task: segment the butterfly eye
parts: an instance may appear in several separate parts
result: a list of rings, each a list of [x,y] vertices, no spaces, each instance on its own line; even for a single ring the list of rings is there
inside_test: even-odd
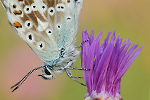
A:
[[[37,45],[37,49],[40,50],[44,49],[45,45],[44,42],[40,41],[42,42],[38,42]]]
[[[30,6],[25,6],[24,8],[24,12],[28,14],[32,12],[30,11],[32,11]]]
[[[45,69],[44,67],[44,73],[47,75],[51,75],[51,74],[46,67]]]
[[[25,23],[25,27],[28,29],[31,29],[33,27],[33,23],[31,21],[27,20]]]
[[[52,34],[52,30],[51,29],[47,29],[46,32],[48,35]]]
[[[55,11],[56,10],[52,7],[51,6],[48,10],[48,12],[52,17],[54,15]]]
[[[29,42],[33,42],[34,40],[34,35],[30,32],[28,32],[26,37]]]

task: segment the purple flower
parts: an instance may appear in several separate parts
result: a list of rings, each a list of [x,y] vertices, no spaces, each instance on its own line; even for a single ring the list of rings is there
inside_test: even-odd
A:
[[[123,76],[130,66],[134,60],[142,50],[142,47],[141,47],[136,50],[135,49],[139,46],[135,44],[133,46],[129,48],[130,44],[131,46],[131,42],[129,42],[129,39],[127,39],[123,42],[122,41],[122,37],[119,35],[116,39],[115,33],[114,31],[110,40],[109,39],[112,32],[109,32],[107,36],[101,45],[100,46],[100,42],[101,36],[103,31],[100,32],[96,38],[94,38],[94,33],[93,30],[89,38],[88,34],[86,30],[83,30],[82,37],[82,41],[89,40],[89,41],[82,44],[81,56],[81,60],[82,68],[90,69],[90,71],[83,71],[84,78],[87,88],[87,93],[85,97],[85,100],[122,100],[120,93],[120,85],[122,76]]]

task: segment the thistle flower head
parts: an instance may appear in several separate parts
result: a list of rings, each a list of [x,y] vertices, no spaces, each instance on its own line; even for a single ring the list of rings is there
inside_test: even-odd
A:
[[[81,60],[82,68],[90,69],[90,71],[83,71],[84,78],[87,88],[87,93],[85,97],[85,100],[122,100],[120,93],[120,85],[122,76],[123,76],[130,66],[134,60],[138,55],[142,49],[142,47],[141,47],[136,50],[136,48],[139,46],[135,44],[134,45],[130,47],[131,43],[130,41],[129,43],[129,39],[126,39],[123,43],[122,39],[123,38],[119,35],[116,39],[115,32],[113,32],[111,39],[109,39],[112,32],[109,32],[107,36],[100,46],[100,42],[101,36],[103,31],[100,32],[96,38],[94,38],[94,33],[93,30],[89,38],[88,34],[86,30],[83,30],[82,37],[82,41],[84,41],[88,40],[89,41],[82,44],[81,53]]]

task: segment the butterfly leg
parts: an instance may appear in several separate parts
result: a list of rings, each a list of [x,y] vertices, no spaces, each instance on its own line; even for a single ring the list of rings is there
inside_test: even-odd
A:
[[[64,69],[73,70],[82,70],[89,71],[91,69],[81,68],[71,67],[73,63],[72,61],[68,63],[67,66],[64,67]]]
[[[79,78],[83,79],[85,77],[74,76],[70,76],[73,78]]]
[[[89,71],[91,69],[82,68],[70,67],[69,67],[66,69],[73,70],[82,70]]]
[[[82,44],[89,41],[89,39],[86,40],[81,43],[79,43],[81,44],[75,47],[76,49],[77,47],[77,49],[82,47]]]
[[[83,46],[82,45],[82,44],[90,40],[87,40],[89,39],[86,40],[81,43],[80,44],[80,45],[75,47],[75,48],[63,55],[63,57],[64,57],[73,52],[77,49]],[[79,54],[80,54],[80,53],[79,52]]]
[[[72,75],[71,71],[67,69],[66,72],[67,74],[71,79],[84,86],[86,86],[86,85],[82,83],[75,79],[76,78],[81,78],[83,77],[73,76]]]

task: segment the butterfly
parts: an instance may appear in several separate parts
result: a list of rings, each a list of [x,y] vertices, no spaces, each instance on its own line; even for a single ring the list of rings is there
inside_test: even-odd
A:
[[[82,78],[80,77],[76,77],[72,76],[71,69],[85,70],[87,69],[72,67],[72,65],[76,60],[81,51],[76,50],[79,48],[74,46],[75,38],[78,28],[78,21],[80,13],[80,11],[82,7],[83,0],[0,0],[3,6],[7,13],[9,22],[13,29],[29,46],[38,56],[44,63],[44,64],[39,67],[32,70],[21,80],[13,86],[11,87],[12,91],[12,92],[19,88],[21,85],[27,78],[31,73],[39,69],[42,69],[43,75],[38,75],[47,80],[53,79],[54,78],[56,73],[61,73],[66,72],[69,77],[79,83],[83,85],[85,85],[74,79],[77,78]]]

